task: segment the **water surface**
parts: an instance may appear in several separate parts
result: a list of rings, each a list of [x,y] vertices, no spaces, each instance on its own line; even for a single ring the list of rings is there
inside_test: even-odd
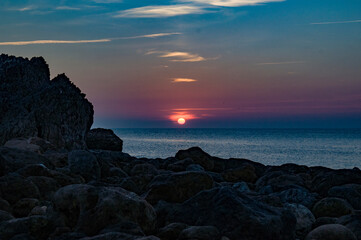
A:
[[[159,158],[166,158],[175,155],[178,150],[188,148],[194,146],[198,146],[211,155],[223,158],[245,158],[268,165],[278,165],[286,163],[292,163],[301,164],[309,166],[324,166],[332,168],[350,168],[357,167],[361,168],[361,129],[183,129],[113,129],[116,134],[124,141],[122,150],[136,157]]]

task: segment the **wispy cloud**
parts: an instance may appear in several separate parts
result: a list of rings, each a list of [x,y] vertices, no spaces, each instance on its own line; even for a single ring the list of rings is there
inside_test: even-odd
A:
[[[73,40],[69,41],[65,40],[44,40],[26,41],[8,42],[0,42],[0,45],[4,46],[5,45],[12,45],[16,46],[23,45],[45,44],[70,44],[89,43],[90,43],[110,42],[112,40],[110,39],[99,39],[97,40]]]
[[[147,38],[155,38],[168,36],[175,35],[179,35],[183,33],[175,32],[173,33],[160,33],[152,34],[144,35],[129,37],[124,37],[120,39],[130,39]]]
[[[95,43],[110,42],[116,40],[128,39],[149,38],[155,38],[173,35],[177,35],[182,33],[155,33],[157,34],[139,35],[141,36],[128,37],[110,38],[91,40],[44,40],[24,41],[3,42],[0,42],[0,46],[17,46],[26,45],[45,44],[72,44],[91,43]]]
[[[175,83],[188,83],[195,82],[198,80],[187,78],[173,78],[172,82]]]
[[[21,12],[30,11],[36,9],[36,7],[32,6],[24,6],[26,7],[16,8],[10,8],[6,10],[13,11],[17,11]]]
[[[321,22],[311,23],[311,25],[321,25],[336,24],[341,24],[356,23],[361,23],[361,20],[353,20],[349,21],[343,21],[327,22]]]
[[[147,6],[120,11],[113,17],[120,18],[155,18],[170,17],[182,15],[193,14],[198,14],[205,13],[206,11],[203,7],[192,5],[184,5],[180,4],[182,5],[175,5],[153,6]]]
[[[54,9],[59,10],[72,10],[77,11],[82,9],[80,8],[66,6],[59,6]]]
[[[170,61],[175,62],[199,62],[209,60],[197,54],[187,52],[169,51],[150,51],[146,53],[146,55],[155,54],[156,54],[161,58],[170,58]]]
[[[257,5],[274,2],[283,2],[287,0],[179,0],[182,2],[191,2],[196,3],[209,4],[215,6],[227,7],[231,7],[250,6]]]
[[[225,111],[234,110],[231,108],[175,108],[177,109],[172,109],[172,111]]]
[[[300,64],[305,62],[301,61],[288,61],[286,62],[272,62],[258,63],[255,65],[281,65],[296,64]]]

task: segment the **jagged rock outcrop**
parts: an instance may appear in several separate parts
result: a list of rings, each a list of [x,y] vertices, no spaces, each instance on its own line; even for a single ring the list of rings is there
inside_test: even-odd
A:
[[[2,145],[8,140],[20,137],[40,137],[50,142],[59,148],[73,149],[86,148],[85,137],[93,122],[93,106],[85,97],[77,87],[63,74],[59,75],[50,81],[50,74],[48,65],[42,57],[35,57],[31,59],[11,56],[2,54],[0,57],[0,145]]]

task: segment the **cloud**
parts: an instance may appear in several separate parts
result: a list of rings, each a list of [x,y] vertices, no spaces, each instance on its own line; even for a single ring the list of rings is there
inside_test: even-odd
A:
[[[93,40],[44,40],[24,41],[3,42],[0,42],[0,46],[17,46],[26,45],[45,44],[70,44],[91,43],[95,43],[110,42],[115,40],[128,39],[149,38],[154,38],[173,35],[180,34],[182,33],[157,33],[155,34],[142,35],[138,36],[130,37],[110,38]]]
[[[198,80],[187,78],[173,78],[173,81],[171,82],[176,83],[186,83],[195,82]]]
[[[225,111],[234,110],[231,108],[175,108],[177,109],[172,109],[172,111]]]
[[[196,3],[207,4],[215,6],[226,7],[231,7],[250,6],[257,5],[274,2],[283,2],[287,0],[179,0],[182,2],[191,2]]]
[[[144,35],[129,37],[124,37],[120,39],[130,39],[147,38],[155,38],[168,36],[175,35],[179,35],[183,33],[175,32],[173,33],[160,33],[152,34]]]
[[[98,3],[105,3],[103,4],[112,3],[119,3],[124,1],[122,0],[92,0],[93,2]]]
[[[120,11],[113,17],[120,18],[155,18],[170,17],[182,15],[193,14],[199,14],[207,12],[203,7],[192,5],[185,5],[181,4],[183,5],[175,5],[153,6],[148,6],[136,8]]]
[[[99,39],[97,40],[77,40],[73,41],[59,40],[44,40],[26,41],[8,42],[0,42],[0,45],[5,46],[16,46],[25,45],[44,44],[70,44],[89,43],[90,43],[110,42],[112,40],[110,39]]]
[[[66,6],[59,6],[54,9],[59,10],[73,10],[78,11],[76,10],[81,10],[81,8],[72,7]]]
[[[159,57],[164,58],[170,58],[172,62],[199,62],[209,60],[199,55],[187,52],[181,52],[173,51],[175,52],[167,51],[150,51],[145,54],[147,55],[154,54],[158,54]]]
[[[329,22],[325,22],[311,23],[311,25],[321,25],[336,24],[340,24],[355,23],[361,23],[361,20],[353,20],[349,21],[343,21]]]
[[[280,65],[295,64],[300,64],[305,62],[301,61],[289,61],[287,62],[272,62],[258,63],[255,65]]]
[[[17,8],[10,8],[6,10],[13,11],[18,11],[22,12],[29,11],[36,9],[36,7],[32,6],[25,6],[27,7]]]

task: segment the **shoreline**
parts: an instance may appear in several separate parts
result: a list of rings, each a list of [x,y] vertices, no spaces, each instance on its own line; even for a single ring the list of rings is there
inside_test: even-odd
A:
[[[178,151],[175,156],[164,159],[135,158],[123,152],[97,149],[61,151],[49,149],[41,154],[17,148],[0,147],[0,197],[0,238],[6,240],[19,235],[33,237],[37,239],[72,240],[133,239],[143,240],[200,239],[231,240],[246,239],[330,239],[331,236],[361,237],[360,227],[361,221],[361,172],[359,168],[337,170],[321,167],[310,167],[293,164],[286,164],[279,166],[268,166],[245,159],[223,159],[211,156],[198,147]],[[310,238],[319,234],[326,236],[323,238]]]

